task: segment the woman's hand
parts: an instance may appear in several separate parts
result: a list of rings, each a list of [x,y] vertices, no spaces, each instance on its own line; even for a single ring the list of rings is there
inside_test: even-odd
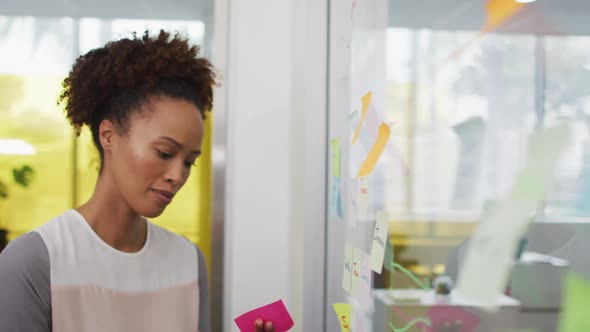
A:
[[[272,322],[269,321],[264,324],[262,320],[263,319],[257,319],[255,323],[256,327],[256,332],[274,332],[274,328]]]

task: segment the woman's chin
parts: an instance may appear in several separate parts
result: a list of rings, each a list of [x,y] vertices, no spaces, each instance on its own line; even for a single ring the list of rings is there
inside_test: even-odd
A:
[[[143,211],[138,211],[140,215],[145,217],[148,218],[155,218],[159,216],[164,212],[165,208],[155,208],[151,207],[153,208],[144,209]]]

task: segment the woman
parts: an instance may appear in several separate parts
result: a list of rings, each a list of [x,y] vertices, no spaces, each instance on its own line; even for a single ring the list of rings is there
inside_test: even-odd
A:
[[[199,47],[189,45],[186,39],[162,31],[156,36],[145,35],[111,42],[80,57],[63,83],[64,88],[59,101],[64,104],[68,119],[78,134],[84,125],[89,127],[101,161],[96,187],[90,199],[78,208],[67,211],[35,230],[12,241],[0,256],[0,330],[36,332],[151,331],[210,331],[207,273],[203,252],[187,240],[151,223],[145,219],[159,216],[185,183],[195,162],[201,153],[206,113],[211,110],[215,73],[209,61],[198,56]],[[257,331],[272,331],[272,324],[263,327],[255,321]]]

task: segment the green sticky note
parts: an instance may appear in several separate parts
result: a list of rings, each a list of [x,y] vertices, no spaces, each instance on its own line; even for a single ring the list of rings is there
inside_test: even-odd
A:
[[[389,236],[387,237],[386,246],[384,260],[384,268],[391,272],[394,272],[394,254],[393,247],[390,240]]]
[[[332,152],[332,175],[335,177],[340,177],[340,156],[341,152],[340,145],[340,139],[336,138],[331,140]]]
[[[586,280],[573,272],[569,272],[565,280],[564,293],[561,316],[560,315],[559,332],[571,332],[590,331],[590,315],[588,315],[588,305],[590,301],[590,283]]]
[[[537,201],[542,199],[547,189],[546,184],[547,181],[530,170],[524,170],[519,176],[516,180],[513,195],[513,197],[519,199]]]

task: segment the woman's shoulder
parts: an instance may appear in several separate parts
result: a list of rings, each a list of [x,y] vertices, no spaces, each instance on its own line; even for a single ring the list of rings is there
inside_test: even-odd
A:
[[[24,234],[9,242],[6,248],[0,254],[0,262],[4,264],[10,264],[16,267],[19,265],[33,265],[41,268],[45,263],[49,264],[47,248],[40,234],[35,231],[31,231]]]
[[[0,284],[5,285],[15,285],[24,282],[37,291],[47,296],[49,295],[50,271],[50,260],[46,245],[40,235],[36,231],[31,231],[9,242],[7,246],[0,254]]]
[[[28,330],[42,331],[49,330],[50,324],[51,297],[50,292],[50,265],[49,256],[43,240],[39,234],[33,231],[20,236],[12,241],[8,245],[0,254],[0,302],[0,319],[7,330],[30,331]]]
[[[150,240],[154,242],[156,246],[163,247],[173,250],[184,250],[197,253],[201,252],[200,248],[192,242],[187,238],[183,236],[173,232],[163,227],[152,222],[148,221],[149,225],[149,230],[151,239]]]

